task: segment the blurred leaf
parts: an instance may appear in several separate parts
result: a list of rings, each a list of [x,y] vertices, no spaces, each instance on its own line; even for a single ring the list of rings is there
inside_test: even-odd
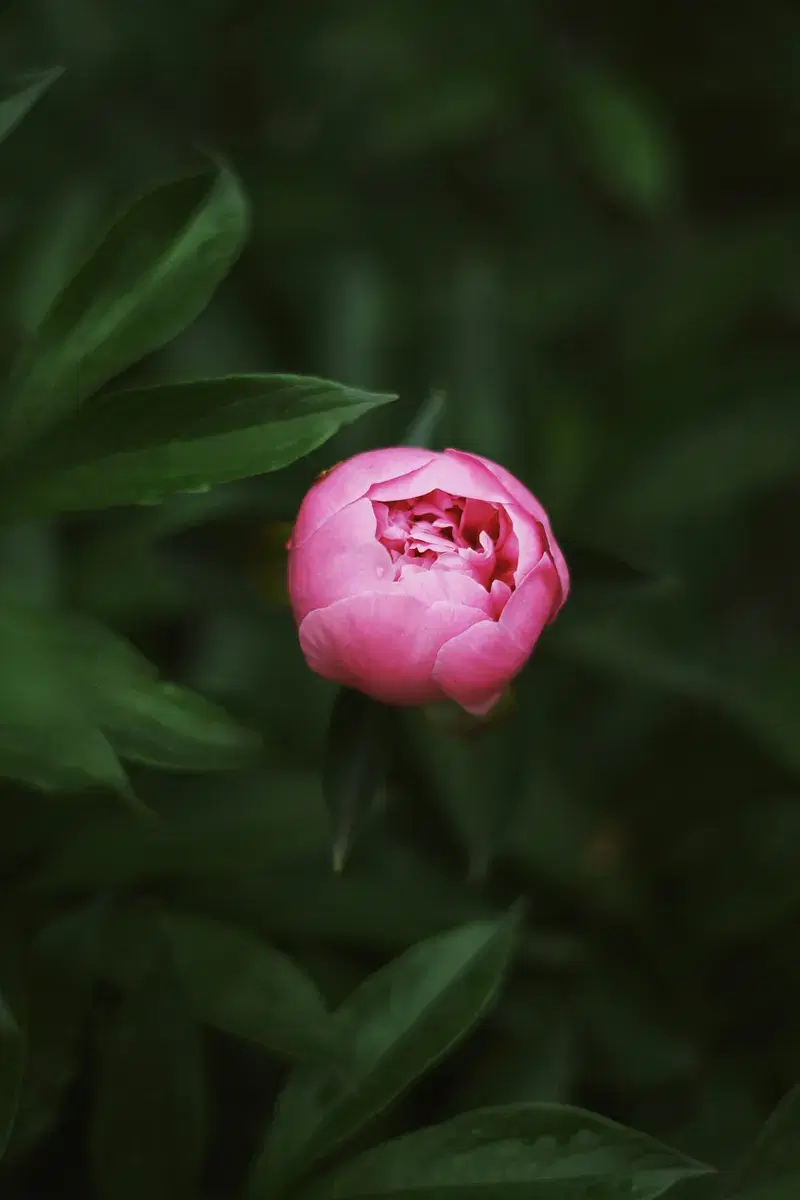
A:
[[[45,790],[76,790],[89,786],[107,787],[125,796],[131,796],[127,777],[108,739],[89,713],[85,698],[64,657],[54,643],[52,618],[38,611],[9,605],[0,607],[0,661],[4,665],[0,677],[0,777],[17,779]]]
[[[4,88],[5,95],[0,100],[0,141],[6,138],[63,72],[63,68],[57,67],[34,73],[30,73],[27,78],[18,79],[10,92]]]
[[[97,975],[106,910],[102,904],[94,904],[59,916],[45,927],[33,942],[28,961],[28,1017],[29,1037],[19,1107],[10,1150],[11,1154],[25,1154],[51,1131],[59,1117],[64,1100],[80,1069],[85,1034],[90,1014],[92,994]]]
[[[99,1194],[106,1200],[195,1200],[202,1160],[205,1135],[205,1094],[199,1037],[165,947],[120,1003],[103,1038],[90,1135],[93,1167]]]
[[[4,439],[13,444],[29,442],[61,418],[74,412],[86,397],[129,366],[172,339],[203,310],[240,251],[247,232],[248,212],[246,199],[236,178],[226,170],[200,174],[156,189],[137,201],[107,232],[88,261],[61,293],[12,370]]]
[[[636,457],[628,478],[619,478],[602,511],[602,524],[640,535],[645,528],[649,537],[667,530],[682,530],[698,519],[707,524],[713,517],[730,512],[750,496],[795,477],[800,466],[800,414],[794,394],[789,402],[759,401],[757,406],[727,408],[721,413],[701,423],[680,426],[671,437],[659,439],[658,445]]]
[[[234,925],[218,920],[173,911],[164,915],[163,922],[174,953],[177,970],[197,1016],[202,1020],[229,1034],[247,1039],[278,1053],[306,1057],[330,1057],[336,1046],[330,1019],[322,997],[310,979],[292,960],[266,943]]]
[[[0,1159],[4,1155],[11,1139],[18,1109],[25,1066],[27,1032],[26,1005],[22,977],[17,934],[4,922],[0,930]]]
[[[445,391],[435,390],[424,400],[414,418],[410,424],[403,439],[402,445],[435,449],[438,448],[437,437],[439,427],[445,412],[447,401]]]
[[[250,1200],[260,1200],[344,1143],[446,1054],[479,1020],[496,995],[511,955],[516,933],[516,916],[496,922],[474,922],[419,944],[366,980],[340,1008],[334,1018],[345,1058],[341,1069],[298,1066],[284,1089],[261,1152],[253,1164],[247,1194]]]
[[[318,780],[314,774],[296,771],[267,771],[230,777],[222,800],[217,783],[210,784],[204,793],[202,782],[194,780],[182,804],[178,792],[173,803],[159,808],[159,820],[142,820],[129,813],[115,813],[74,831],[55,847],[32,880],[33,889],[44,892],[81,891],[120,886],[165,875],[176,877],[200,875],[238,876],[250,871],[275,871],[280,864],[294,872],[296,861],[310,858],[323,862],[329,843],[327,821]],[[170,783],[170,793],[178,790]]]
[[[378,844],[374,832],[366,841],[362,852],[342,875],[335,875],[322,855],[290,861],[276,857],[266,870],[256,874],[248,862],[235,878],[221,874],[201,876],[186,872],[170,890],[180,905],[243,923],[268,937],[283,941],[315,942],[320,939],[343,947],[377,953],[398,953],[414,943],[440,933],[466,921],[496,916],[493,906],[465,882],[444,877],[440,868],[414,849],[403,846],[393,832],[387,832],[385,840]],[[287,905],[284,898],[291,890],[293,901]]]
[[[593,547],[576,545],[561,539],[561,544],[569,569],[572,588],[577,590],[587,586],[596,586],[612,588],[642,588],[659,582],[655,574],[643,565],[638,565],[607,551]]]
[[[800,1186],[800,1085],[787,1094],[770,1116],[757,1140],[727,1186],[725,1199],[735,1200],[796,1200]]]
[[[239,725],[218,706],[190,691],[170,682],[131,676],[107,681],[107,693],[98,687],[94,692],[98,718],[117,753],[124,758],[164,769],[205,771],[240,767],[248,764],[258,757],[260,741],[257,735]]]
[[[585,66],[577,71],[567,72],[563,87],[563,96],[575,141],[576,154],[582,158],[600,186],[614,198],[649,216],[659,215],[673,208],[680,191],[680,162],[669,130],[662,115],[657,114],[652,103],[618,78],[599,68]]]
[[[156,386],[105,394],[92,400],[27,449],[9,469],[4,487],[12,515],[156,502],[171,492],[200,489],[279,469],[318,448],[346,424],[395,396],[359,391],[327,380],[289,375],[244,375]]]
[[[757,807],[727,813],[723,840],[717,819],[687,832],[687,841],[678,851],[686,903],[700,931],[716,945],[750,939],[767,934],[770,928],[792,919],[800,910],[800,799],[762,799]],[[758,886],[742,887],[744,877],[757,881]]]
[[[203,770],[240,766],[254,759],[260,741],[212,703],[176,685],[158,680],[156,669],[121,638],[94,622],[57,613],[9,606],[0,609],[0,652],[6,668],[0,680],[0,772],[46,788],[75,788],[93,783],[112,787],[128,797],[131,791],[117,755],[163,767]]]
[[[682,1178],[710,1173],[712,1169],[642,1134],[580,1109],[552,1104],[529,1104],[485,1109],[465,1113],[450,1121],[392,1140],[355,1158],[301,1195],[308,1200],[346,1200],[350,1197],[394,1197],[406,1199],[443,1200],[450,1196],[491,1200],[523,1196],[528,1200],[568,1197],[573,1200],[614,1200],[626,1194],[640,1200],[654,1200]]]
[[[361,826],[369,819],[383,795],[391,750],[391,710],[362,693],[343,687],[337,692],[331,713],[326,743],[323,779],[323,791],[331,819],[333,865],[336,872],[342,870]]]

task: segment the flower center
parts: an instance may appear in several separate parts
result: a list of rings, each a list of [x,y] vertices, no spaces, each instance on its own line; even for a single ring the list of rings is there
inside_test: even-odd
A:
[[[502,505],[452,495],[436,489],[419,498],[386,502],[372,501],[377,523],[377,539],[388,551],[393,561],[396,581],[407,572],[432,569],[460,571],[472,577],[489,591],[496,580],[514,590],[514,573],[518,564],[519,549],[510,518]]]

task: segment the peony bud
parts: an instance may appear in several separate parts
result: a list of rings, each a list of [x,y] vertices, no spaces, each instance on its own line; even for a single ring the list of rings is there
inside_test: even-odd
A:
[[[481,457],[454,450],[437,453],[417,448],[397,447],[362,453],[334,467],[309,490],[301,506],[289,545],[288,588],[302,649],[310,668],[325,678],[361,691],[390,705],[423,705],[451,698],[471,714],[484,715],[495,705],[530,656],[545,625],[552,621],[568,596],[569,573],[543,507],[507,470]]]

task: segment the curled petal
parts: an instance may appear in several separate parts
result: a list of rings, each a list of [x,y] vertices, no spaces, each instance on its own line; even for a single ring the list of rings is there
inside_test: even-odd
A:
[[[446,603],[437,603],[430,607],[413,597],[396,593],[355,595],[309,613],[299,627],[299,637],[302,650],[311,669],[330,681],[359,689],[376,700],[395,705],[417,705],[440,700],[443,694],[433,678],[434,663],[441,646],[478,622],[490,624],[479,610]]]
[[[554,605],[560,608],[561,598],[560,583],[556,568],[549,555],[545,554],[534,569],[526,576],[510,596],[501,614],[500,624],[525,654],[529,655],[547,623],[552,618]]]
[[[433,457],[426,463],[404,475],[381,481],[374,480],[368,494],[372,500],[399,500],[415,498],[440,489],[455,497],[464,497],[504,504],[513,502],[513,497],[502,483],[476,458],[447,451]]]
[[[444,693],[470,713],[483,716],[501,697],[511,680],[519,672],[529,656],[501,623],[484,621],[469,628],[444,644],[438,653],[432,676]]]
[[[548,546],[543,525],[518,504],[508,505],[506,510],[511,520],[514,535],[517,540],[517,565],[513,575],[517,585],[539,561]]]
[[[390,590],[395,575],[390,552],[376,540],[376,518],[371,502],[362,498],[336,513],[301,545],[291,547],[288,563],[288,588],[296,622],[301,622],[309,612],[361,592],[382,592]]]
[[[460,451],[446,451],[456,457],[478,463],[491,472],[518,505],[524,509],[538,521],[544,530],[551,556],[556,567],[561,585],[563,600],[566,600],[569,590],[569,574],[565,559],[555,539],[547,513],[541,504],[524,485],[503,467],[482,456]]]
[[[358,454],[333,468],[309,490],[302,503],[292,535],[292,547],[301,545],[339,510],[364,496],[370,488],[379,482],[412,472],[437,458],[433,452],[413,447],[392,447]]]
[[[467,571],[455,569],[451,570],[444,569],[406,568],[395,586],[405,593],[429,605],[441,602],[477,609],[485,616],[493,616],[492,604],[489,592]]]

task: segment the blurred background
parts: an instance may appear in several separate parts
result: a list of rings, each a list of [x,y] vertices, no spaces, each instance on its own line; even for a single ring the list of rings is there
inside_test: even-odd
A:
[[[235,0],[31,1],[3,6],[0,65],[6,74],[59,64],[68,70],[2,148],[3,329],[24,329],[111,214],[149,186],[196,166],[205,153],[232,163],[252,199],[252,237],[237,267],[197,323],[125,382],[268,370],[314,374],[401,395],[289,471],[163,504],[12,530],[0,545],[2,594],[92,613],[137,644],[168,675],[217,700],[265,737],[264,765],[226,776],[136,773],[137,792],[179,830],[157,862],[140,850],[107,797],[51,798],[13,788],[3,795],[3,859],[10,871],[48,868],[64,897],[117,886],[239,923],[293,953],[335,1004],[370,970],[428,934],[527,897],[527,931],[517,967],[489,1022],[386,1119],[393,1132],[480,1104],[541,1098],[583,1104],[725,1166],[800,1072],[800,673],[797,530],[800,493],[800,10],[784,0],[716,5],[442,0],[274,4]],[[397,732],[385,805],[340,878],[332,874],[319,777],[332,689],[305,669],[283,595],[283,542],[304,491],[320,470],[359,450],[395,442],[432,386],[449,394],[441,441],[500,460],[542,499],[575,567],[574,594],[517,685],[514,712],[478,736],[458,739],[415,718]],[[90,1030],[33,1103],[6,1171],[9,1197],[83,1191],[92,1054]],[[215,1111],[207,1182],[211,1193],[228,1196],[257,1140],[285,1067],[256,1048],[209,1033],[207,1055]],[[607,555],[642,570],[597,572]]]

